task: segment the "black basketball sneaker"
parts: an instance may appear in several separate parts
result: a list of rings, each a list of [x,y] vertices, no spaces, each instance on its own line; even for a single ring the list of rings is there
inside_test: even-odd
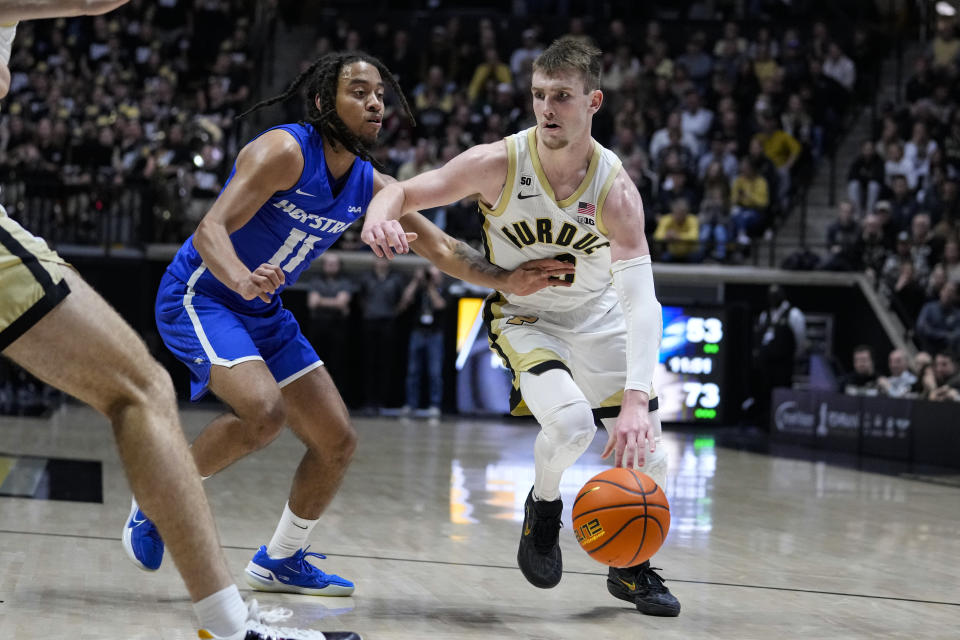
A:
[[[561,525],[562,500],[546,501],[535,501],[531,490],[526,499],[523,529],[517,556],[518,565],[526,579],[533,585],[540,588],[552,588],[558,584],[562,576],[562,557],[558,542],[559,532]]]
[[[671,617],[678,616],[680,612],[680,603],[664,584],[664,579],[657,574],[655,569],[650,567],[650,563],[647,561],[642,564],[627,568],[618,568],[610,567],[607,582],[608,591],[615,597],[635,604],[638,611],[647,615]]]

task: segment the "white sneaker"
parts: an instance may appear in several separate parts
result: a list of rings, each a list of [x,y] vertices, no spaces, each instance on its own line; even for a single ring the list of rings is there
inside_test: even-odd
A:
[[[217,636],[206,630],[202,629],[198,631],[198,638],[205,640],[363,640],[358,633],[348,631],[326,632],[304,629],[274,626],[276,622],[291,618],[292,610],[280,608],[261,611],[255,599],[249,599],[248,604],[248,617],[242,630],[230,636]]]

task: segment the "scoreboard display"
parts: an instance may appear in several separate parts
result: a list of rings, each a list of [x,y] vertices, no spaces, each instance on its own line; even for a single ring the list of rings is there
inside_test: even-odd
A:
[[[718,423],[722,421],[725,371],[725,344],[726,316],[723,308],[706,308],[663,306],[663,336],[658,364],[654,376],[654,387],[659,398],[659,410],[662,422],[681,422]],[[487,345],[486,332],[482,319],[482,298],[461,298],[458,307],[457,330],[456,391],[458,412],[469,414],[502,414],[509,413],[510,375]]]
[[[654,386],[659,397],[659,407],[662,422],[719,422],[722,418],[725,370],[725,314],[723,309],[698,309],[689,307],[663,306],[663,334],[658,365],[654,378]]]

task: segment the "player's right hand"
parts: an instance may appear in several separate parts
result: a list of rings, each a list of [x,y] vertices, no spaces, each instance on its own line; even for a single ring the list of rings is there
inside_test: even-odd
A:
[[[652,454],[656,449],[656,434],[648,410],[648,400],[644,400],[643,404],[638,404],[625,399],[615,423],[608,431],[608,441],[600,456],[605,459],[614,453],[613,466],[639,469],[645,465],[646,457],[646,447]]]
[[[398,220],[387,220],[371,224],[365,220],[364,226],[360,236],[362,241],[370,246],[376,256],[391,259],[396,255],[409,253],[409,243],[415,241],[418,237],[416,233],[406,233]]]
[[[236,290],[245,300],[251,300],[256,297],[268,303],[272,301],[270,297],[285,281],[285,274],[280,267],[265,262],[251,272],[248,277],[240,282]]]
[[[527,261],[521,264],[507,275],[506,283],[503,288],[503,292],[520,296],[530,295],[548,286],[570,287],[572,283],[560,278],[575,273],[575,266],[570,263],[548,258]]]

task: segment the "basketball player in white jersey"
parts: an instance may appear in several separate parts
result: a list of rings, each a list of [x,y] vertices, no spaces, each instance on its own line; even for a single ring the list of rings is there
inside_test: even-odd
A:
[[[655,296],[649,250],[644,234],[644,213],[639,193],[615,155],[591,138],[592,117],[604,102],[600,86],[601,52],[580,40],[564,37],[554,42],[533,64],[532,94],[537,126],[495,143],[475,146],[440,168],[383,189],[370,203],[361,237],[380,256],[407,252],[408,244],[398,220],[409,213],[447,204],[474,195],[480,200],[487,259],[506,270],[532,258],[556,258],[575,264],[568,288],[547,288],[524,297],[496,292],[488,298],[485,309],[491,345],[514,373],[513,413],[532,412],[542,427],[535,444],[535,483],[527,499],[518,562],[525,577],[538,588],[554,587],[563,575],[558,538],[562,505],[559,491],[561,475],[587,449],[595,433],[595,420],[602,420],[610,435],[603,456],[614,454],[614,464],[644,470],[663,488],[666,474],[666,456],[657,446],[661,430],[652,381],[662,330],[661,308]],[[610,568],[607,583],[610,594],[634,604],[644,614],[676,617],[681,606],[647,562],[625,569]]]

